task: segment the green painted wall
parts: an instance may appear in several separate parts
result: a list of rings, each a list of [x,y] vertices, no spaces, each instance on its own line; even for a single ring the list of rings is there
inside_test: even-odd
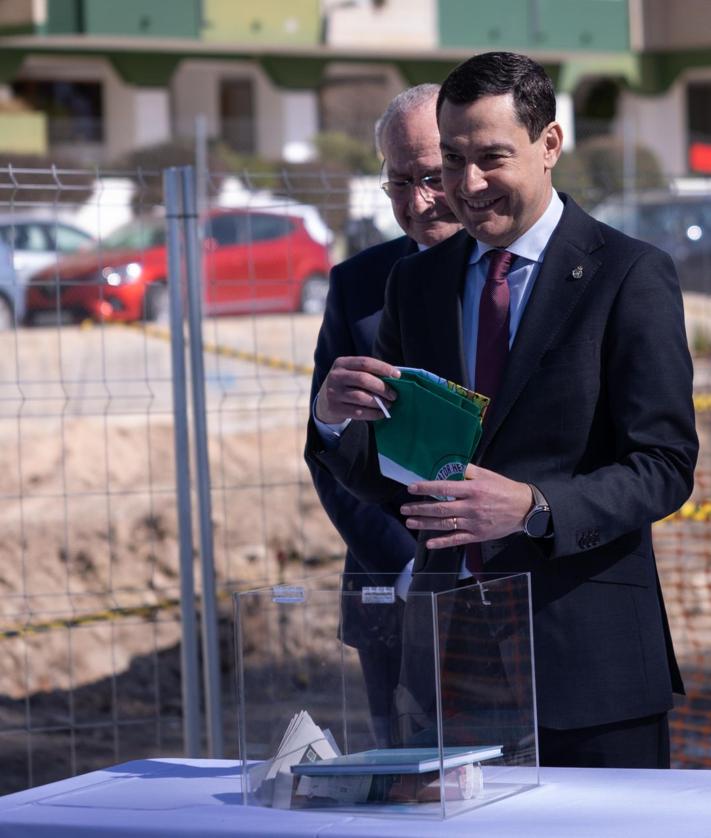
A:
[[[205,26],[201,37],[208,41],[312,45],[320,42],[320,0],[236,0],[203,0]]]
[[[457,47],[469,46],[475,49],[561,50],[628,51],[629,44],[628,0],[495,0],[438,0],[440,46]]]
[[[82,0],[47,0],[47,19],[45,30],[47,34],[73,34],[82,31],[82,20],[81,15],[82,5]]]
[[[84,0],[84,20],[86,34],[116,34],[192,38],[198,38],[200,27],[200,4],[197,0],[121,0]]]
[[[200,30],[200,0],[48,0],[48,10],[47,33],[52,34],[65,34],[82,33],[92,35],[111,35],[198,38]]]

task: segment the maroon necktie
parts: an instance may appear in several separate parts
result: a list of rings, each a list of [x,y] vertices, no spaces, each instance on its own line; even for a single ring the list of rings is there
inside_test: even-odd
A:
[[[503,250],[492,250],[487,277],[480,300],[475,375],[475,387],[477,392],[487,396],[493,401],[498,391],[508,356],[509,348],[509,302],[510,296],[507,276],[514,257],[513,253]]]
[[[487,278],[480,298],[475,375],[475,388],[477,392],[487,396],[493,402],[500,386],[509,352],[509,306],[510,296],[507,276],[515,254],[505,250],[491,250]],[[481,572],[483,565],[479,543],[473,543],[466,547],[466,566],[472,573]]]

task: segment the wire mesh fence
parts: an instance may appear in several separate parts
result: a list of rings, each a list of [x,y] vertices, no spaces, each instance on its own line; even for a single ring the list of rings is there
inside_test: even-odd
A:
[[[0,792],[8,792],[126,759],[183,753],[180,659],[179,509],[176,500],[171,354],[165,294],[167,262],[161,171],[118,172],[0,168],[0,264],[6,251],[0,292],[9,312],[0,335],[0,491],[4,527],[0,558]],[[313,171],[305,174],[213,173],[198,181],[204,284],[203,306],[204,372],[214,555],[219,612],[225,754],[236,755],[236,719],[229,600],[232,590],[298,578],[324,568],[339,569],[344,547],[320,507],[302,459],[312,360],[329,266],[362,248],[398,233],[376,179]],[[679,767],[711,766],[711,550],[707,542],[711,501],[709,446],[711,311],[711,257],[694,251],[696,284],[687,294],[689,333],[695,356],[698,417],[702,449],[693,500],[676,516],[654,527],[660,574],[690,695],[672,713],[673,763]],[[684,215],[677,227],[667,221],[681,271],[684,255],[711,238],[710,228]]]

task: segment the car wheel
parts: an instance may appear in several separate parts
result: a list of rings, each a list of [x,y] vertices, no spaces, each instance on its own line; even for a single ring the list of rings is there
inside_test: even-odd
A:
[[[0,294],[0,331],[7,331],[15,327],[15,321],[13,307],[6,297]]]
[[[308,314],[323,314],[329,285],[328,278],[322,275],[312,275],[305,280],[301,292],[301,311]]]
[[[145,319],[152,322],[167,323],[169,320],[170,309],[169,294],[166,283],[157,282],[149,285],[146,290],[145,299]]]

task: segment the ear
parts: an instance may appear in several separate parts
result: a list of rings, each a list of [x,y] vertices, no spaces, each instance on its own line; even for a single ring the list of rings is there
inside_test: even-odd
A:
[[[544,130],[542,134],[544,161],[545,169],[552,169],[557,162],[561,154],[562,150],[563,135],[561,126],[558,122],[552,121]]]

